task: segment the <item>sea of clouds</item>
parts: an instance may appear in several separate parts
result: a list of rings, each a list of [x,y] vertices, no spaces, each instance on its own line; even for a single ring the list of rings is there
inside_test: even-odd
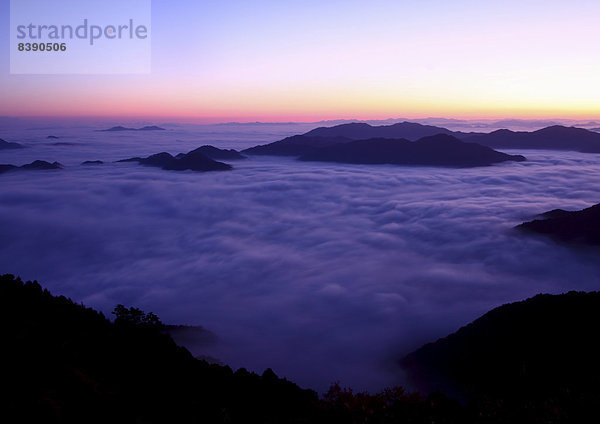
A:
[[[21,165],[36,159],[62,162],[65,170],[0,174],[0,271],[38,280],[50,290],[109,313],[116,304],[132,305],[157,313],[165,323],[202,325],[218,335],[219,343],[194,348],[196,354],[213,356],[232,366],[261,372],[268,367],[303,386],[323,391],[335,380],[359,390],[376,390],[405,381],[395,361],[424,343],[446,335],[494,307],[541,293],[600,289],[600,270],[596,251],[567,248],[541,238],[519,234],[512,227],[553,208],[578,209],[600,202],[600,155],[569,152],[522,151],[529,161],[468,169],[351,165],[299,162],[291,158],[257,157],[231,163],[234,171],[205,173],[176,172],[111,161],[165,151],[176,154],[205,144],[240,149],[311,129],[300,125],[231,125],[227,126],[171,126],[167,132],[102,133],[87,127],[0,130],[0,138],[25,144],[27,149],[0,152],[0,162]],[[82,160],[107,160],[104,166],[80,166]],[[45,139],[47,135],[60,136],[58,140]]]

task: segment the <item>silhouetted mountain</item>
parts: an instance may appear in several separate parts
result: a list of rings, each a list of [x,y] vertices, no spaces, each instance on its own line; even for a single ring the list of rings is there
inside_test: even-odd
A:
[[[9,274],[0,278],[0,317],[2,384],[5,389],[0,397],[0,421],[13,423],[214,423],[313,423],[317,424],[388,423],[441,424],[588,423],[599,422],[600,382],[600,348],[596,338],[600,317],[600,293],[570,293],[558,296],[542,295],[495,309],[452,335],[425,346],[404,358],[402,364],[418,385],[426,389],[455,386],[473,398],[465,407],[437,392],[426,397],[407,393],[397,386],[375,394],[357,393],[334,384],[321,400],[311,390],[303,390],[268,369],[261,375],[197,360],[184,348],[177,346],[167,333],[183,326],[165,326],[155,314],[119,305],[114,309],[115,320],[111,323],[104,315],[64,297],[54,297],[36,282],[25,283]]]
[[[488,404],[498,408],[514,408],[521,411],[513,417],[514,422],[599,422],[600,380],[600,344],[596,342],[600,323],[600,292],[570,292],[562,295],[539,295],[524,301],[505,305],[495,309],[454,333],[433,343],[424,346],[403,358],[401,364],[416,385],[425,390],[447,389],[451,386],[470,397],[487,397],[494,400]],[[547,417],[542,415],[539,408],[546,409]]]
[[[410,122],[402,122],[391,125],[373,126],[366,123],[351,123],[339,125],[331,127],[323,127],[317,128],[308,132],[304,135],[310,137],[343,137],[356,140],[364,140],[374,138],[382,138],[405,139],[413,141],[425,137],[440,134],[454,135],[463,133],[456,133],[445,128]]]
[[[340,136],[352,139],[359,140],[374,138],[402,138],[413,141],[423,137],[441,134],[452,135],[464,141],[474,142],[494,148],[573,150],[588,153],[600,153],[600,137],[593,132],[600,131],[600,127],[589,130],[582,128],[561,126],[552,121],[501,120],[492,125],[496,126],[521,126],[526,123],[537,126],[545,126],[545,128],[533,132],[521,131],[514,131],[503,129],[488,133],[452,131],[446,128],[410,122],[403,122],[390,125],[373,126],[366,123],[351,123],[328,127],[321,127],[308,132],[304,135],[312,137],[333,137]]]
[[[600,132],[600,128],[591,128],[590,131],[599,132]]]
[[[95,130],[98,132],[109,132],[128,131],[134,131],[138,130],[134,128],[129,128],[121,126],[117,126],[106,129]]]
[[[525,157],[518,155],[508,155],[474,143],[465,143],[454,137],[442,134],[429,137],[425,137],[414,142],[403,139],[390,139],[380,138],[365,140],[359,140],[325,147],[299,157],[304,161],[320,161],[363,164],[429,165],[434,166],[468,167],[489,165],[505,161],[524,161]]]
[[[273,143],[257,146],[243,150],[242,153],[252,155],[264,155],[287,156],[300,156],[312,152],[316,149],[337,144],[349,142],[351,139],[344,137],[314,137],[303,135],[295,135]]]
[[[21,169],[36,170],[45,170],[62,169],[62,165],[56,161],[52,163],[46,162],[48,161],[39,160],[35,160],[35,161],[29,164],[23,165],[20,167]]]
[[[549,120],[534,120],[512,119],[504,119],[492,123],[491,125],[496,128],[523,127],[537,127],[537,128],[554,126],[560,124],[555,121]]]
[[[147,126],[140,128],[132,128],[120,126],[116,126],[108,129],[97,130],[95,131],[102,132],[109,132],[130,131],[151,131],[164,130],[166,129],[156,126]]]
[[[98,160],[94,160],[96,161],[86,161],[82,162],[82,165],[100,165],[104,163],[105,162]]]
[[[214,160],[235,160],[248,159],[242,155],[234,149],[220,149],[209,145],[205,145],[191,151],[187,154],[198,152]],[[180,154],[175,157],[183,156]]]
[[[515,228],[548,236],[558,241],[580,244],[600,245],[600,203],[591,207],[578,211],[567,211],[560,209],[556,209],[542,214],[543,219],[538,219],[528,222],[523,223]]]
[[[190,152],[180,158],[175,159],[162,168],[169,170],[183,170],[206,171],[229,170],[233,168],[230,165],[220,162],[215,161],[198,152]]]
[[[62,169],[63,167],[60,163],[56,162],[51,163],[41,160],[37,160],[25,165],[20,166],[20,167],[8,164],[4,164],[0,165],[0,174],[11,171],[26,170],[47,170]]]
[[[570,150],[588,153],[600,153],[600,134],[582,128],[570,127],[556,125],[531,132],[517,132],[505,129],[498,130],[488,134],[469,135],[461,138],[465,141],[474,142],[494,148],[515,149],[539,149],[562,150]]]
[[[440,134],[451,135],[463,141],[484,145],[492,148],[515,149],[535,149],[572,150],[587,153],[600,153],[600,134],[582,128],[570,127],[555,125],[531,132],[502,129],[489,133],[483,133],[452,131],[445,128],[409,122],[403,122],[391,125],[373,126],[366,123],[350,123],[329,127],[321,127],[310,131],[303,135],[292,136],[280,141],[247,149],[241,152],[249,154],[299,156],[311,153],[317,148],[346,142],[350,140],[363,140],[377,138],[406,139],[412,141],[425,137]]]
[[[138,129],[138,131],[162,131],[167,129],[156,126],[145,126],[143,127]]]
[[[18,143],[12,142],[8,142],[2,139],[0,139],[0,150],[17,149],[23,148],[26,147]]]
[[[226,423],[308,423],[318,408],[317,394],[278,377],[268,368],[261,376],[242,369],[234,372],[228,367],[213,365],[194,359],[188,351],[175,344],[156,315],[120,305],[115,310],[116,319],[113,324],[101,314],[63,297],[54,297],[35,282],[24,283],[10,275],[0,276],[0,328],[3,343],[0,353],[3,393],[0,397],[0,421],[7,423]]]
[[[230,165],[220,162],[215,161],[198,152],[193,151],[179,157],[174,157],[168,153],[164,152],[152,155],[145,158],[141,158],[137,157],[128,159],[119,160],[118,162],[137,162],[143,165],[148,166],[159,167],[166,170],[182,170],[205,171],[214,171],[229,170],[233,168]]]
[[[59,137],[53,135],[49,135],[45,138],[50,139],[59,139]]]

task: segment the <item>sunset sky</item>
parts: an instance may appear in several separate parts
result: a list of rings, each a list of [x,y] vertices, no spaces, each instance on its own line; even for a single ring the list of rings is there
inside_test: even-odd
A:
[[[9,75],[9,0],[2,0],[0,12],[2,26],[0,72],[0,116],[88,116],[177,120],[191,122],[254,121],[307,121],[342,118],[374,119],[378,118],[443,116],[459,118],[556,117],[588,119],[600,117],[600,1],[511,1],[437,0],[415,1],[324,1],[152,0],[152,72],[146,75]]]

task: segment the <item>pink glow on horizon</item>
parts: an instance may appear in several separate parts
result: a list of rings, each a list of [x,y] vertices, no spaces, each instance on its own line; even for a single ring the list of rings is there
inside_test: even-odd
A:
[[[383,119],[390,117],[416,118],[442,116],[464,119],[545,118],[600,119],[600,52],[598,48],[600,2],[583,0],[572,5],[558,0],[536,1],[475,2],[468,0],[417,2],[375,1],[369,4],[350,0],[343,2],[260,2],[249,4],[240,1],[204,3],[185,2],[175,8],[157,1],[153,25],[157,31],[153,43],[151,75],[0,75],[0,116],[109,117],[203,123],[235,121],[304,122],[346,118]]]

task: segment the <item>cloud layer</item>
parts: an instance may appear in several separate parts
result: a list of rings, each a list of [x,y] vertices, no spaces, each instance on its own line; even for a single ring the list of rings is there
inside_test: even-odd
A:
[[[57,160],[70,166],[61,171],[4,174],[0,183],[0,270],[39,280],[51,290],[108,312],[119,302],[157,313],[167,323],[201,325],[218,334],[220,342],[199,353],[215,357],[234,366],[261,371],[267,367],[305,386],[323,390],[334,380],[355,388],[375,390],[404,381],[393,361],[422,343],[443,336],[495,306],[539,293],[599,289],[600,273],[593,252],[571,250],[539,238],[522,236],[511,228],[539,213],[556,207],[578,209],[600,202],[600,155],[535,151],[524,152],[530,161],[471,169],[342,165],[300,162],[287,158],[254,157],[234,164],[235,171],[216,173],[170,172],[127,163],[89,167],[75,165],[86,159],[112,160],[166,150],[172,154],[208,143],[224,148],[273,140],[290,130],[253,134],[244,140],[241,136],[188,133],[119,137],[72,131],[66,135],[84,146],[45,147],[31,135],[30,149],[1,156],[1,163],[36,159]]]

